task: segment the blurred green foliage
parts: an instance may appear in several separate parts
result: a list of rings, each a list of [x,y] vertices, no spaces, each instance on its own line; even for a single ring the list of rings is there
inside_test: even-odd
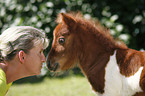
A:
[[[139,50],[145,48],[145,0],[114,0],[64,0],[0,0],[0,32],[11,26],[22,25],[27,25],[42,29],[45,31],[49,39],[52,41],[52,33],[56,25],[55,20],[56,17],[58,13],[63,12],[74,11],[78,11],[78,10],[82,12],[86,18],[93,17],[98,19],[101,23],[103,25],[110,29],[110,31],[113,36],[118,38],[122,40],[131,48]]]

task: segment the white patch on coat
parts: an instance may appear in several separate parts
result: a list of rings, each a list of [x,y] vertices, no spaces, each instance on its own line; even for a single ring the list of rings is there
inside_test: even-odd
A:
[[[137,92],[141,92],[142,90],[139,85],[139,81],[141,73],[143,69],[143,67],[139,67],[141,68],[132,76],[128,77],[123,76],[120,72],[119,67],[116,60],[116,50],[114,54],[114,55],[110,57],[110,60],[107,65],[105,71],[105,84],[104,93],[100,95],[99,93],[98,96],[131,96],[133,95]]]

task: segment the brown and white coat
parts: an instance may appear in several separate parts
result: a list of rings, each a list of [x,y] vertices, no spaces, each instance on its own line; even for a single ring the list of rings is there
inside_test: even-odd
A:
[[[62,13],[58,15],[57,22],[59,23],[55,29],[53,34],[54,36],[51,50],[50,51],[47,60],[47,65],[50,70],[55,71],[65,70],[70,68],[77,63],[79,63],[79,65],[82,71],[87,78],[96,94],[100,95],[101,96],[145,96],[145,70],[144,66],[145,62],[145,52],[142,52],[127,48],[123,43],[118,43],[118,41],[115,41],[111,35],[110,35],[108,30],[100,26],[100,24],[95,25],[95,24],[90,21],[83,19],[80,15],[76,14],[66,14]]]

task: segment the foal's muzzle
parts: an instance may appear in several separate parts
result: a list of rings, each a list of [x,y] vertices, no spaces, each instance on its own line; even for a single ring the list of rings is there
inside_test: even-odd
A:
[[[47,61],[47,66],[50,71],[56,71],[58,69],[59,65],[59,63],[54,63],[52,66],[50,60]]]

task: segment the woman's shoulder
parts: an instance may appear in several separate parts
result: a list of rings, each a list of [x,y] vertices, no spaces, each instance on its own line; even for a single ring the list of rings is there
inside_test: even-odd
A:
[[[4,71],[0,68],[0,96],[4,96],[7,90],[6,78],[5,75]]]
[[[6,78],[5,73],[0,67],[0,79],[4,80],[5,82],[6,80]]]

